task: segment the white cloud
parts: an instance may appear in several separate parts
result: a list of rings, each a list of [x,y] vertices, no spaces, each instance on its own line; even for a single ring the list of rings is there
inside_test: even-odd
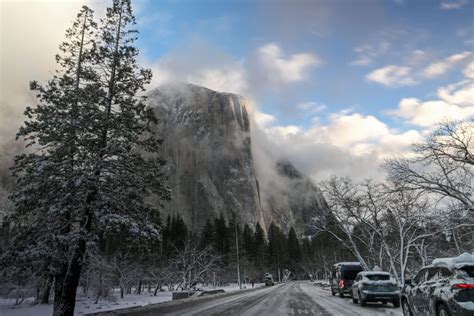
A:
[[[453,1],[449,1],[443,2],[440,4],[440,8],[444,10],[455,10],[460,9],[466,5],[468,4],[468,0],[455,0]]]
[[[285,58],[280,47],[274,43],[270,43],[263,46],[258,49],[258,57],[261,64],[267,72],[267,76],[271,79],[285,83],[300,81],[306,78],[309,70],[321,63],[320,59],[315,54],[305,53],[294,54]]]
[[[412,68],[405,66],[401,66],[390,65],[377,69],[366,75],[366,79],[370,81],[385,85],[386,86],[396,86],[413,85],[417,83],[412,75]]]
[[[463,73],[467,78],[471,78],[474,79],[474,61],[471,61],[466,67],[463,72]]]
[[[305,112],[305,114],[313,114],[321,112],[327,109],[327,106],[324,104],[316,102],[314,102],[310,101],[312,102],[307,102],[301,103],[296,105],[296,108],[300,110]]]
[[[452,55],[441,61],[432,63],[426,67],[423,71],[422,76],[431,79],[437,77],[444,74],[450,70],[463,61],[472,56],[472,52],[464,52]]]
[[[381,40],[377,44],[371,45],[367,45],[369,44],[359,46],[354,49],[357,56],[355,60],[354,60],[349,64],[353,65],[362,66],[367,66],[373,63],[376,58],[383,54],[387,52],[391,46],[390,42],[386,40]]]
[[[262,112],[258,111],[254,111],[254,118],[256,123],[261,127],[265,127],[269,126],[275,122],[276,121],[276,117],[272,115]]]
[[[474,117],[474,82],[471,78],[471,62],[463,72],[468,79],[442,87],[437,90],[437,95],[439,99],[435,100],[422,101],[416,98],[405,98],[401,100],[397,109],[387,113],[407,120],[412,124],[424,127],[430,127],[445,119],[454,120],[462,120],[469,119]]]
[[[309,175],[316,181],[321,181],[332,175],[349,176],[361,179],[372,177],[382,179],[384,175],[380,168],[384,159],[395,154],[408,152],[412,142],[420,140],[421,136],[420,132],[412,130],[401,133],[390,129],[387,125],[373,116],[356,113],[349,113],[344,111],[331,115],[327,124],[321,124],[315,121],[312,127],[306,130],[295,125],[283,126],[276,125],[254,130],[255,138],[254,146],[259,146],[258,155],[264,149],[269,157],[276,159],[286,158],[293,162],[303,172]]]
[[[403,65],[388,65],[374,70],[366,75],[366,79],[389,87],[394,87],[412,85],[418,84],[423,80],[435,78],[445,74],[452,69],[459,68],[463,65],[465,65],[467,61],[471,60],[474,55],[472,52],[466,51],[449,56],[440,61],[433,62],[427,65],[428,54],[420,50],[416,50],[412,53],[411,57],[407,59]],[[474,76],[474,67],[470,63],[463,73],[467,76]]]
[[[69,1],[0,1],[0,48],[0,146],[14,140],[16,131],[24,118],[23,113],[26,106],[33,106],[37,103],[29,89],[28,82],[32,80],[43,82],[51,78],[54,71],[57,67],[54,56],[59,52],[58,45],[63,41],[66,29],[71,26],[74,19],[84,3],[90,5],[95,11],[94,16],[97,18],[101,16],[107,3],[100,1],[89,1],[71,0]]]
[[[330,125],[314,130],[315,135],[319,135],[319,141],[325,141],[325,139],[329,139],[332,144],[343,147],[345,146],[362,142],[368,142],[373,141],[389,133],[387,125],[370,115],[366,116],[356,113],[348,115],[334,114],[330,116]]]
[[[474,82],[470,80],[465,80],[458,83],[439,88],[437,94],[442,100],[448,103],[462,107],[474,107]]]
[[[474,117],[474,80],[471,78],[473,65],[472,61],[464,70],[464,74],[468,79],[442,87],[438,88],[437,95],[439,99],[423,101],[417,98],[403,98],[399,103],[397,110],[388,111],[388,114],[405,119],[412,124],[424,127],[430,127],[444,120],[464,120]],[[467,58],[464,54],[458,54],[445,59],[452,61],[458,61]]]

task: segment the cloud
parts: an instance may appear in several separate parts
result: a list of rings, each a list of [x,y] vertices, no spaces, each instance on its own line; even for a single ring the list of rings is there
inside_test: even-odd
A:
[[[440,4],[440,8],[444,10],[455,10],[463,8],[464,6],[468,4],[468,0],[458,0],[456,1],[449,1],[443,2]]]
[[[273,115],[268,114],[263,112],[258,111],[254,111],[254,116],[255,122],[259,125],[257,126],[263,127],[263,128],[273,124],[276,120],[276,117]]]
[[[367,80],[388,86],[393,87],[398,86],[413,85],[417,83],[412,75],[412,68],[405,66],[401,66],[389,65],[375,70],[366,75]]]
[[[258,59],[263,68],[267,73],[268,78],[273,81],[278,81],[284,83],[288,83],[300,81],[306,79],[309,71],[312,68],[319,65],[322,61],[315,54],[305,53],[294,54],[287,57],[285,57],[280,47],[274,43],[270,43],[263,46],[258,49]]]
[[[350,63],[351,65],[362,66],[367,66],[372,64],[379,56],[384,54],[388,51],[391,46],[390,42],[386,40],[382,40],[372,45],[367,44],[356,47],[354,51],[358,57]]]
[[[327,106],[324,104],[316,102],[310,101],[312,102],[306,102],[298,104],[296,106],[297,109],[302,111],[306,113],[304,114],[314,114],[319,113],[327,109]]]
[[[283,112],[288,111],[288,104],[293,104],[291,89],[308,82],[309,72],[321,63],[316,54],[306,52],[291,54],[286,54],[283,48],[273,43],[269,43],[258,47],[246,57],[239,60],[210,42],[200,37],[194,37],[190,39],[184,39],[183,45],[154,62],[149,61],[145,62],[153,71],[154,75],[152,87],[168,82],[187,82],[207,87],[214,90],[234,93],[244,96],[252,101],[270,95],[282,103],[273,106],[280,106]]]
[[[187,82],[207,87],[213,90],[231,92],[247,96],[249,91],[247,75],[244,63],[236,60],[230,56],[223,50],[200,38],[193,38],[186,41],[184,45],[177,49],[171,51],[166,55],[154,62],[147,61],[146,63],[153,71],[153,75],[152,87],[156,86],[169,82]]]
[[[332,175],[349,176],[361,179],[372,177],[380,179],[384,176],[380,166],[386,157],[400,153],[409,151],[411,142],[421,140],[421,133],[412,129],[401,133],[391,129],[374,116],[342,111],[331,115],[327,124],[314,123],[310,128],[306,129],[292,125],[278,125],[278,121],[273,120],[273,126],[258,127],[254,128],[253,142],[255,147],[258,163],[263,160],[259,157],[264,155],[267,164],[269,159],[287,159],[294,163],[302,172],[309,175],[316,181],[320,181],[326,179]]]
[[[442,61],[432,63],[426,67],[423,71],[422,76],[431,79],[437,77],[444,74],[455,67],[455,66],[471,57],[473,53],[465,51],[461,53],[452,55],[446,58]]]
[[[424,80],[433,79],[443,75],[450,71],[463,65],[474,56],[472,52],[466,51],[449,56],[440,61],[431,62],[430,64],[426,64],[428,56],[424,51],[419,50],[415,50],[403,65],[388,65],[374,70],[366,75],[367,80],[390,87],[408,86],[418,84]],[[470,72],[469,66],[464,72]]]
[[[474,107],[474,81],[470,80],[463,80],[463,81],[443,87],[439,88],[437,92],[438,97],[445,102],[462,107]]]
[[[438,89],[438,100],[422,101],[416,98],[405,98],[401,100],[397,109],[387,112],[391,115],[405,119],[412,124],[424,127],[430,127],[445,119],[458,120],[464,120],[474,117],[474,87],[474,83],[470,81],[462,81],[462,82],[444,87]]]
[[[473,61],[469,63],[464,70],[463,73],[467,78],[473,78],[474,80],[474,61]]]

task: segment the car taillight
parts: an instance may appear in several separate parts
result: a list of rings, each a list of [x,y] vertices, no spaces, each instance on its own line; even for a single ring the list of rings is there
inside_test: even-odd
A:
[[[345,283],[343,279],[342,278],[339,282],[339,286],[340,288],[344,288],[345,287]]]
[[[460,284],[454,284],[452,287],[452,288],[457,289],[474,289],[474,284],[462,283],[458,283]]]

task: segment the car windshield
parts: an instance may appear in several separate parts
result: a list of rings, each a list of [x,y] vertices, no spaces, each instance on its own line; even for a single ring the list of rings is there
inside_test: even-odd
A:
[[[381,281],[390,280],[390,276],[385,274],[372,274],[368,275],[365,275],[364,277],[372,281]]]
[[[362,271],[362,268],[347,268],[342,271],[342,278],[344,279],[351,280],[355,280],[355,277],[356,279],[358,273]]]
[[[459,270],[463,276],[464,277],[474,278],[474,266],[465,266],[459,269]]]

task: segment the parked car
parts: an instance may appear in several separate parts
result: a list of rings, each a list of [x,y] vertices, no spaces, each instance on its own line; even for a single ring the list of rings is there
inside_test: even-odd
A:
[[[401,294],[402,309],[405,316],[424,316],[428,315],[439,316],[474,316],[474,254],[466,254],[453,258],[434,259],[432,265],[422,268],[412,280],[407,280]]]
[[[333,296],[338,293],[340,297],[344,297],[345,294],[351,294],[351,290],[353,282],[357,276],[358,273],[364,270],[359,262],[340,262],[335,264],[332,268],[331,279],[331,292]]]
[[[265,286],[273,286],[274,284],[273,278],[271,273],[265,273],[264,280]]]
[[[390,274],[391,273],[380,271],[366,271],[364,272],[359,272],[352,286],[352,299],[353,303],[360,303],[361,306],[366,306],[366,302],[381,302],[384,304],[391,302],[395,308],[400,307],[400,290],[396,282]]]

